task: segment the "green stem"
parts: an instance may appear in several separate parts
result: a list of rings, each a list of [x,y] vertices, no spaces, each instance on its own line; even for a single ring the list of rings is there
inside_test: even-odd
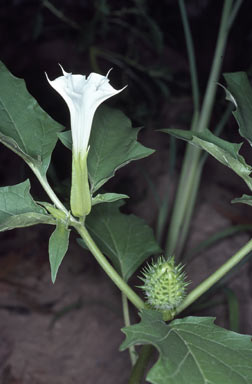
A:
[[[81,27],[74,21],[65,16],[63,12],[57,9],[50,1],[46,0],[43,1],[43,6],[47,8],[50,12],[60,20],[65,23],[69,25],[73,29],[81,31]]]
[[[198,165],[195,171],[193,182],[194,183],[190,183],[190,188],[191,188],[188,195],[190,197],[188,202],[187,200],[185,214],[183,220],[183,225],[182,223],[180,234],[179,241],[176,248],[176,257],[178,260],[182,258],[182,252],[183,252],[188,233],[196,201],[202,173],[203,168],[203,164],[200,161],[196,160],[198,161]]]
[[[128,327],[131,325],[130,318],[129,309],[128,300],[125,294],[122,291],[122,303],[124,322],[125,326]],[[129,353],[132,366],[134,366],[137,360],[137,356],[134,345],[133,345],[129,347]]]
[[[155,348],[151,345],[144,345],[141,350],[139,357],[134,367],[133,368],[128,384],[140,384],[142,381],[143,376],[146,369],[146,367],[151,356]]]
[[[191,78],[192,92],[194,104],[194,109],[195,111],[199,111],[200,104],[199,97],[199,89],[197,72],[195,58],[194,47],[191,32],[190,27],[187,16],[186,8],[184,2],[184,0],[179,0],[179,4],[182,21],[183,25],[186,42],[187,51],[188,55],[190,72]]]
[[[30,167],[38,179],[40,183],[51,200],[55,205],[58,209],[64,212],[68,215],[69,215],[69,212],[68,211],[59,199],[52,189],[47,180],[46,176],[41,175],[40,171],[35,167],[31,164],[29,164]]]
[[[73,218],[58,198],[50,186],[45,176],[42,176],[38,169],[31,164],[29,165],[37,177],[41,184],[44,189],[56,207],[66,213],[69,217],[69,221],[71,225],[75,228],[82,238],[89,249],[96,259],[100,265],[115,284],[127,297],[138,309],[143,309],[145,305],[144,302],[129,286],[114,269],[101,252],[89,234],[85,227]]]
[[[232,0],[225,0],[223,8],[220,27],[213,61],[210,74],[208,81],[205,95],[200,116],[199,123],[197,129],[198,132],[201,132],[208,127],[209,122],[212,110],[216,92],[218,79],[219,79],[220,71],[225,49],[227,39],[229,30],[229,22],[230,14],[232,6]]]
[[[158,243],[161,244],[167,219],[168,216],[171,203],[171,187],[172,186],[168,185],[166,191],[166,193],[162,201],[160,205],[159,203],[159,208],[156,227],[156,231],[155,232]],[[175,172],[176,152],[176,141],[175,137],[171,136],[170,139],[169,153],[168,164],[168,172],[171,179],[173,178]]]
[[[166,256],[168,257],[172,255],[177,244],[180,230],[184,215],[186,211],[191,194],[192,186],[195,179],[194,175],[196,171],[198,161],[200,153],[200,150],[187,145],[186,152],[182,169],[175,202],[171,220],[170,227],[166,242]],[[193,42],[185,5],[184,0],[179,0],[179,4],[186,42],[191,79],[193,99],[194,103],[194,110],[191,127],[191,130],[196,129],[199,115],[199,89]],[[183,248],[183,244],[179,243]]]
[[[215,284],[228,272],[240,262],[248,253],[252,251],[252,239],[236,253],[214,273],[200,284],[192,291],[188,295],[185,299],[183,303],[177,308],[176,314],[180,313],[188,307],[207,291]]]
[[[189,209],[190,217],[192,213],[192,209],[190,205],[191,194],[193,190],[193,186],[197,180],[200,181],[198,171],[197,172],[200,158],[201,150],[192,146],[188,143],[184,159],[173,211],[166,243],[166,256],[169,257],[174,253],[177,245],[184,218],[187,216],[187,209]],[[209,123],[215,97],[217,84],[229,29],[228,28],[229,17],[232,4],[232,0],[225,0],[222,13],[221,21],[214,58],[204,98],[201,112],[199,118],[198,117],[197,113],[194,113],[191,129],[200,132],[207,128]],[[186,239],[187,233],[184,233],[183,238],[183,242]],[[186,222],[186,231],[188,230],[189,222]],[[194,200],[196,197],[196,193],[194,193]]]
[[[202,172],[205,162],[208,156],[208,152],[204,152],[201,156],[198,162],[198,166],[196,170],[193,182],[191,185],[191,189],[188,195],[190,197],[186,204],[187,208],[183,220],[183,224],[181,228],[179,243],[177,245],[176,251],[176,255],[178,259],[182,258],[182,254],[187,236],[191,220],[195,205]],[[226,109],[221,118],[214,131],[214,134],[218,136],[222,131],[227,121],[230,116],[233,106],[229,105]]]
[[[144,301],[136,294],[122,278],[116,271],[108,261],[99,249],[93,240],[85,227],[76,221],[72,221],[71,224],[81,236],[88,248],[95,258],[99,264],[115,284],[126,296],[132,303],[135,307],[141,310],[145,307]]]
[[[199,148],[191,147],[193,146],[187,144],[186,151],[176,195],[174,206],[170,223],[168,235],[166,241],[165,253],[167,258],[173,255],[178,242],[179,235],[185,214],[191,195],[192,186],[195,180],[195,173],[197,172],[198,164],[201,152]],[[193,121],[191,130],[194,130],[195,125],[197,118]]]

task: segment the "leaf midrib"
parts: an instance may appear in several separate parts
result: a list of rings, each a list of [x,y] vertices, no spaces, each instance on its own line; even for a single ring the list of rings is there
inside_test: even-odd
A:
[[[0,96],[0,102],[3,107],[3,112],[4,110],[7,114],[10,120],[10,121],[13,125],[22,143],[25,151],[28,155],[29,154],[26,147],[25,142],[24,142],[22,137],[16,124],[13,119],[11,114],[9,112],[2,98]]]

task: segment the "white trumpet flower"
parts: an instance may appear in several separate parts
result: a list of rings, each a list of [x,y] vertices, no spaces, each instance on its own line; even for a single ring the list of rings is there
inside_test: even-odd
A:
[[[91,73],[88,77],[81,75],[73,75],[64,71],[61,65],[63,75],[51,81],[46,74],[47,79],[50,85],[60,94],[67,104],[70,111],[71,128],[72,136],[72,151],[73,155],[72,172],[71,203],[71,209],[74,215],[78,217],[84,217],[91,211],[91,198],[89,189],[87,163],[89,137],[91,132],[92,123],[95,112],[99,105],[109,98],[121,92],[124,88],[120,90],[114,89],[109,83],[108,74],[105,76],[95,73]]]

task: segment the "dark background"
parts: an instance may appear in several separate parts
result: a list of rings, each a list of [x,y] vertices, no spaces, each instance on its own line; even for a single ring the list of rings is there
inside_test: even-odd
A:
[[[192,106],[189,70],[183,30],[177,1],[167,0],[158,2],[149,0],[115,1],[98,0],[94,1],[52,1],[2,0],[0,4],[0,58],[13,74],[25,79],[28,89],[44,109],[65,126],[69,126],[68,110],[59,96],[48,85],[44,74],[45,70],[51,79],[60,75],[59,63],[69,72],[85,74],[95,71],[104,74],[112,67],[114,68],[110,75],[111,83],[117,89],[128,83],[127,88],[120,96],[111,102],[121,108],[133,121],[136,126],[144,126],[152,130],[158,128],[190,124]],[[200,86],[203,94],[213,55],[221,12],[222,1],[193,1],[187,2],[187,9],[194,39]],[[251,73],[251,49],[252,29],[250,17],[251,2],[245,0],[240,10],[229,37],[222,72],[227,72],[243,70]],[[223,92],[219,90],[218,95],[220,100],[215,109],[212,128],[225,107]],[[3,185],[10,169],[1,160],[0,169],[0,177]],[[57,174],[64,179],[69,170],[65,173],[61,166],[57,168]],[[57,167],[57,156],[54,156],[55,164]]]
[[[157,199],[151,188],[156,185],[160,198],[170,189],[174,190],[184,151],[184,143],[171,141],[169,137],[156,132],[160,128],[189,128],[193,108],[188,61],[178,2],[174,0],[91,1],[59,0],[44,1],[0,0],[0,58],[13,74],[24,79],[30,92],[50,115],[69,129],[69,114],[66,104],[47,83],[45,71],[51,80],[61,74],[58,62],[69,72],[88,75],[92,71],[104,74],[113,66],[110,76],[111,84],[118,89],[128,84],[127,90],[107,103],[121,109],[132,119],[134,127],[144,126],[138,140],[157,151],[150,158],[131,164],[117,172],[116,177],[106,185],[107,190],[129,194],[131,198],[123,209],[127,214],[132,212],[142,217],[155,229],[157,214]],[[4,384],[67,383],[126,383],[128,375],[123,368],[128,357],[116,352],[122,338],[119,329],[123,324],[120,313],[120,296],[89,255],[85,257],[73,242],[68,256],[53,288],[50,281],[47,247],[49,229],[41,226],[30,229],[10,231],[0,235],[0,307],[3,333],[0,337],[0,378]],[[196,242],[228,224],[251,224],[250,208],[230,207],[230,200],[248,192],[239,179],[230,171],[213,160],[208,159],[196,208],[197,212],[190,242]],[[200,88],[203,96],[214,51],[223,1],[205,0],[185,1],[195,46]],[[222,72],[245,71],[252,76],[252,2],[245,0],[234,23],[227,43]],[[0,186],[17,184],[29,177],[32,181],[32,194],[37,199],[47,199],[28,167],[14,154],[0,145]],[[246,242],[247,234],[245,238],[230,240],[187,270],[191,281],[198,282],[208,275]],[[70,153],[58,142],[48,175],[50,181],[63,201],[69,193],[71,164]],[[244,282],[251,274],[251,268],[244,272],[243,283],[236,283],[235,291],[241,301],[240,332],[251,332],[251,304],[252,286]],[[217,308],[195,313],[202,315],[216,315],[218,324],[229,327],[227,303],[217,298]],[[219,87],[210,127],[213,131],[227,105],[223,90]],[[224,139],[240,142],[236,123],[231,116],[222,134]],[[67,308],[70,313],[57,323],[59,327],[50,328],[51,319]],[[251,152],[246,144],[243,150],[248,163],[252,163]],[[90,295],[95,297],[96,306],[89,306],[87,299]],[[109,371],[110,359],[114,361],[114,370]],[[103,298],[106,292],[109,298]],[[113,349],[104,346],[113,345]]]
[[[69,127],[69,114],[64,102],[48,85],[44,74],[45,70],[51,79],[60,75],[59,63],[69,72],[85,74],[95,71],[104,74],[112,67],[114,68],[110,75],[111,83],[116,89],[128,84],[127,89],[117,98],[108,102],[119,107],[132,119],[135,126],[144,126],[147,131],[140,134],[144,143],[148,131],[165,127],[189,127],[192,110],[191,90],[188,63],[183,30],[177,1],[153,1],[149,0],[115,1],[98,0],[94,1],[52,1],[2,0],[0,4],[0,58],[14,75],[25,79],[28,89],[44,109],[63,125]],[[194,39],[200,86],[203,95],[213,55],[221,12],[222,1],[193,1],[187,2],[187,9]],[[243,70],[251,73],[251,49],[252,29],[250,17],[252,3],[248,0],[243,3],[229,37],[222,72]],[[0,177],[2,185],[19,182],[29,172],[8,150],[1,148]],[[70,170],[68,162],[62,167],[62,148],[58,145],[53,157],[54,168],[49,175],[57,174],[60,180],[67,178]],[[223,91],[219,88],[217,97],[221,100],[216,105],[211,123],[211,130],[225,108]],[[160,140],[150,135],[149,144],[153,143],[155,149],[165,146],[169,148],[169,139],[160,136]],[[224,136],[236,138],[236,128],[225,130]],[[178,149],[183,148],[184,143],[178,143]],[[14,162],[15,172],[10,171],[13,167]]]

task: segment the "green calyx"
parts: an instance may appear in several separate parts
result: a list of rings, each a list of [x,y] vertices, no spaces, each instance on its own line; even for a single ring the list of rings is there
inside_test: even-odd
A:
[[[73,153],[72,164],[72,178],[71,193],[70,200],[71,210],[74,216],[81,218],[85,218],[90,212],[91,208],[91,198],[89,186],[88,177],[87,161],[88,151],[84,153],[76,153],[78,154]]]
[[[174,261],[174,257],[172,257],[167,260],[163,257],[159,257],[157,261],[153,261],[152,264],[145,267],[140,278],[145,283],[141,288],[144,292],[146,297],[147,303],[150,307],[161,312],[169,312],[173,316],[175,315],[176,309],[181,303],[185,297],[186,293],[186,288],[189,283],[185,281],[186,276],[183,270],[184,267],[180,264],[176,266]]]

